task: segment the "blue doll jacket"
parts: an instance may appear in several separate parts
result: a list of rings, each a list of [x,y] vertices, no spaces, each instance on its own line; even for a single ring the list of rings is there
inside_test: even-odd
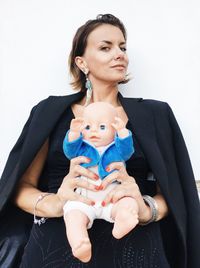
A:
[[[134,149],[133,140],[131,131],[129,131],[129,135],[125,138],[121,138],[116,134],[114,140],[105,150],[101,156],[95,147],[91,144],[84,140],[82,134],[75,140],[69,143],[68,136],[69,130],[64,138],[63,145],[63,149],[65,156],[69,159],[80,156],[86,156],[92,160],[88,163],[82,163],[81,165],[86,168],[98,165],[98,169],[99,177],[102,179],[115,170],[108,172],[107,173],[106,168],[110,163],[115,162],[125,162],[131,157],[135,150]]]

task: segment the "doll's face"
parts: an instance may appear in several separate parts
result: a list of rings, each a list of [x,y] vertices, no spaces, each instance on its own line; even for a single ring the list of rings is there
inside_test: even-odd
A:
[[[101,102],[97,102],[89,105],[85,108],[84,115],[83,114],[84,122],[84,129],[82,130],[83,138],[88,141],[96,147],[105,146],[112,142],[114,139],[115,134],[115,130],[112,126],[111,123],[115,122],[115,118],[117,115],[115,108],[108,104]]]

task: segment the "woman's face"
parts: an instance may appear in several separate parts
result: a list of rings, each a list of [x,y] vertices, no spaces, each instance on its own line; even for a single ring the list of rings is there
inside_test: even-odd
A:
[[[87,42],[87,46],[84,54],[82,58],[83,58],[85,64],[89,71],[89,77],[92,82],[99,81],[106,82],[117,83],[124,80],[126,75],[128,64],[128,58],[126,52],[126,43],[123,34],[119,28],[112,25],[107,24],[103,24],[91,32],[88,37]]]

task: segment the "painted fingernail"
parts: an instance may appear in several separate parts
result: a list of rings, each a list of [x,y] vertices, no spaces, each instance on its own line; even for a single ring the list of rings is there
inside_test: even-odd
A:
[[[106,167],[106,171],[109,172],[110,170],[110,168],[108,167]]]
[[[95,204],[94,200],[93,202],[92,200],[91,205],[94,206]]]
[[[97,181],[99,178],[100,177],[96,174],[94,174],[94,177]]]
[[[105,201],[101,201],[103,202],[101,203],[103,207],[106,205]]]
[[[89,161],[90,163],[91,159],[87,157],[86,159],[88,163]]]
[[[98,190],[99,190],[99,186],[95,186],[95,189]]]
[[[99,190],[103,190],[103,186],[101,184],[99,187]]]

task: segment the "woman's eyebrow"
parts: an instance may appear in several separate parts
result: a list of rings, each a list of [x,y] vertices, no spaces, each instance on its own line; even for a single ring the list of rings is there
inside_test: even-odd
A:
[[[108,40],[101,40],[103,41],[99,41],[110,45],[114,44],[110,41]],[[119,45],[123,45],[127,43],[123,41],[119,43]]]

